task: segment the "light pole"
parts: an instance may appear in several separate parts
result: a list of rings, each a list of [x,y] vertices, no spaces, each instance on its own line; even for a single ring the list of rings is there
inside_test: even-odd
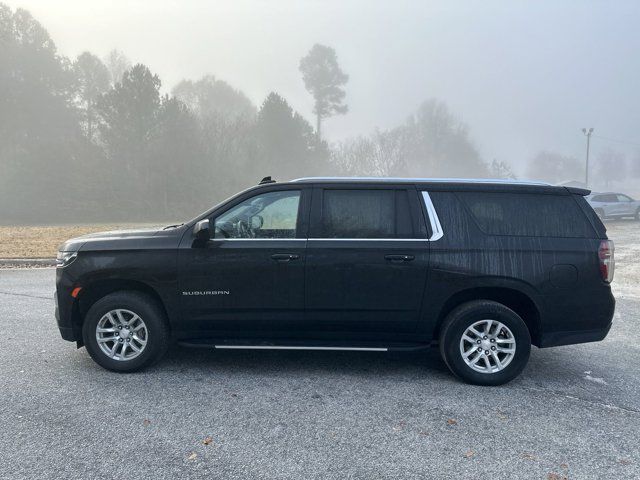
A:
[[[589,179],[589,160],[590,140],[591,136],[594,130],[594,128],[582,128],[583,135],[584,134],[587,138],[586,158],[585,179],[585,187],[588,187]]]

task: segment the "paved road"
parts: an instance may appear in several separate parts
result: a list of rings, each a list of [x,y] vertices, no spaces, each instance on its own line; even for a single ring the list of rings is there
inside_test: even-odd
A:
[[[602,343],[533,351],[529,365],[520,378],[501,388],[468,387],[451,377],[435,351],[427,354],[237,351],[216,351],[173,348],[162,362],[146,372],[127,375],[110,374],[93,363],[85,352],[60,339],[53,318],[53,269],[0,271],[0,478],[30,478],[239,478],[524,478],[529,479],[640,478],[640,334],[640,297],[637,286],[620,297],[615,325],[608,339]]]

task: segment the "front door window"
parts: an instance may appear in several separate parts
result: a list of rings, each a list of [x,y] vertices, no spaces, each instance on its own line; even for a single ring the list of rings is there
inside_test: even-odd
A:
[[[300,190],[288,190],[263,193],[246,200],[232,208],[215,219],[214,227],[216,239],[271,239],[296,238],[300,197]]]

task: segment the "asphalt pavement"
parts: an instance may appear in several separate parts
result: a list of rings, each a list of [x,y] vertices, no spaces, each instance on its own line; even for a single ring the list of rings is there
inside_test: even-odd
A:
[[[99,368],[82,349],[60,339],[53,315],[54,269],[0,270],[0,478],[131,479],[198,478],[305,478],[536,479],[640,478],[640,288],[629,289],[619,296],[614,328],[604,342],[539,350],[534,347],[529,364],[521,376],[506,386],[490,388],[465,385],[451,376],[435,351],[424,353],[261,351],[218,351],[175,347],[153,368],[136,374],[118,375]]]

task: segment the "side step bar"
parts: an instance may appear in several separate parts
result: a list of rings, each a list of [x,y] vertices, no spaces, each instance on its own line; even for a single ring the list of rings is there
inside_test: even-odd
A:
[[[215,349],[249,349],[272,350],[318,350],[341,351],[373,351],[384,352],[388,351],[388,348],[368,347],[354,347],[310,346],[288,346],[254,345],[213,345]]]
[[[412,351],[430,348],[431,343],[407,342],[376,343],[372,342],[339,342],[333,343],[326,341],[302,341],[292,340],[270,341],[258,341],[254,343],[252,339],[237,338],[233,339],[207,338],[178,340],[178,345],[188,347],[211,348],[225,350],[273,350],[328,351],[358,351],[365,352]]]

